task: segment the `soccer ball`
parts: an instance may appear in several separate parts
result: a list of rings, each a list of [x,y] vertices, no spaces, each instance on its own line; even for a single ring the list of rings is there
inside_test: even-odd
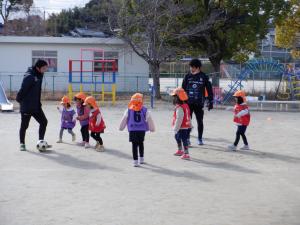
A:
[[[42,152],[42,151],[46,151],[48,144],[47,142],[43,140],[40,140],[38,141],[36,146],[38,150]]]

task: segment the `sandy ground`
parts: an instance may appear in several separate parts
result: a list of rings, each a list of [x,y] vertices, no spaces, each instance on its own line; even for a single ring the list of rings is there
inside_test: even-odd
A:
[[[49,121],[46,137],[48,141],[54,145],[53,150],[46,153],[40,153],[35,150],[35,144],[37,140],[37,123],[32,119],[27,135],[28,152],[18,152],[18,130],[21,116],[17,113],[0,113],[0,135],[1,139],[0,156],[0,225],[184,225],[300,225],[300,157],[299,140],[300,128],[299,113],[252,112],[252,125],[248,129],[248,138],[253,151],[226,152],[225,147],[231,143],[234,137],[235,127],[232,122],[231,111],[219,111],[205,112],[205,145],[201,147],[196,146],[190,149],[192,161],[185,161],[173,156],[176,146],[170,126],[171,114],[171,105],[161,105],[152,111],[157,127],[157,132],[147,135],[145,144],[146,148],[145,157],[147,164],[139,168],[132,167],[131,150],[127,132],[117,131],[119,121],[124,110],[125,104],[114,107],[104,107],[103,112],[108,128],[103,137],[107,151],[103,153],[83,149],[71,143],[71,137],[65,132],[65,144],[56,144],[59,128],[59,116],[53,103],[45,103],[44,108]],[[78,139],[80,139],[79,126],[75,129]],[[196,141],[194,136],[192,140],[195,145]]]

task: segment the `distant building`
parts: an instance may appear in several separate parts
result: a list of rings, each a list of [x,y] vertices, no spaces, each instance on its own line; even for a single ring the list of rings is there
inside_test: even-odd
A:
[[[103,38],[108,38],[112,36],[112,35],[109,34],[101,31],[97,31],[84,28],[76,28],[68,33],[70,34],[68,35],[75,37],[87,37],[92,38],[90,37]]]
[[[31,37],[9,36],[0,36],[0,80],[7,86],[12,85],[12,90],[18,90],[24,73],[31,65],[35,63],[37,59],[45,59],[49,64],[49,71],[46,77],[46,84],[50,90],[53,84],[50,77],[56,75],[54,84],[56,90],[66,91],[68,84],[68,63],[70,59],[80,59],[80,53],[82,48],[91,48],[104,49],[104,59],[113,59],[117,61],[117,92],[136,91],[136,85],[142,91],[148,91],[149,66],[145,61],[131,50],[121,39],[115,38],[95,38],[51,37]],[[99,55],[90,55],[88,59],[99,59]],[[89,70],[97,70],[96,65]],[[13,78],[13,83],[8,80]],[[135,80],[138,75],[139,77],[138,81]],[[15,75],[10,78],[9,75]]]

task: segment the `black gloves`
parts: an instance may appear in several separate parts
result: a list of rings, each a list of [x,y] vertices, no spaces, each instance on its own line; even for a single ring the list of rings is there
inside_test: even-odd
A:
[[[209,110],[213,109],[213,101],[208,101],[207,104],[208,111],[211,111]]]

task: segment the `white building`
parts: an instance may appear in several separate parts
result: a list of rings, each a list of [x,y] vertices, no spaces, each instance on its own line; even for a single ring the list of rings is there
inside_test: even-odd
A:
[[[6,90],[10,89],[14,91],[19,89],[24,73],[38,58],[45,59],[49,64],[49,71],[46,75],[44,89],[59,91],[67,91],[68,81],[68,63],[70,59],[77,60],[81,58],[81,49],[104,49],[104,59],[113,59],[117,60],[118,69],[117,76],[117,92],[147,91],[148,87],[148,82],[149,68],[147,63],[130,49],[122,40],[115,38],[83,38],[61,37],[30,37],[8,36],[0,36],[0,79],[3,83]],[[98,59],[96,54],[88,55],[83,54],[83,58],[91,60]]]

